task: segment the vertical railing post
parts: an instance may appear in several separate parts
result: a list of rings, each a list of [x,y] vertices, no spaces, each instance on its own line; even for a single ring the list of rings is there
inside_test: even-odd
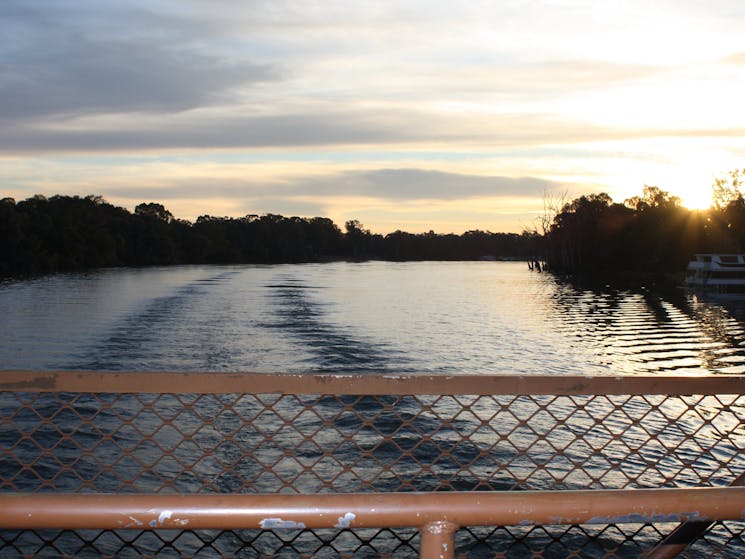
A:
[[[454,559],[454,535],[460,526],[447,521],[436,521],[426,524],[420,528],[420,559]]]

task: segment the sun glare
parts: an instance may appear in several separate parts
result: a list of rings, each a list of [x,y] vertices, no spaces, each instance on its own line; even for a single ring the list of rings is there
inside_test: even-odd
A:
[[[700,165],[691,165],[681,160],[685,157],[693,157],[687,149],[681,152],[677,170],[668,175],[665,180],[660,180],[660,187],[679,197],[684,207],[693,210],[709,209],[713,202],[712,198],[713,194],[712,186],[716,175],[715,169],[728,169],[728,162],[719,162],[713,158]],[[666,183],[670,188],[665,188]],[[702,153],[700,157],[704,157]]]
[[[691,210],[697,210],[708,209],[712,203],[712,192],[710,187],[705,187],[698,186],[688,189],[681,189],[679,193],[673,192],[673,193],[681,198],[682,205]]]

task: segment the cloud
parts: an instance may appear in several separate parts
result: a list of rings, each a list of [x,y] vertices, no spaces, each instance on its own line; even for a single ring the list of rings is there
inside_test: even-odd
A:
[[[726,63],[738,66],[745,65],[745,51],[732,54],[723,58],[722,61]]]
[[[0,4],[0,32],[15,41],[5,40],[0,49],[0,119],[7,121],[102,113],[160,112],[170,113],[222,102],[236,95],[235,90],[259,82],[278,80],[282,74],[277,67],[224,56],[218,51],[210,51],[200,48],[194,36],[186,36],[172,28],[163,30],[162,19],[150,13],[134,10],[127,12],[127,26],[113,25],[117,12],[90,5],[91,15],[64,2],[47,4],[19,3],[9,0]]]
[[[4,76],[0,88],[0,96],[4,100],[0,107],[0,118],[7,120],[22,120],[54,116],[98,113],[159,112],[176,112],[217,102],[234,87],[276,78],[276,70],[266,66],[227,62],[199,53],[175,50],[155,44],[146,44],[78,42],[74,44],[60,44],[45,53],[31,52],[14,58],[12,63],[3,63],[0,71]],[[89,52],[96,52],[96,57],[90,57]]]
[[[490,149],[567,145],[591,142],[677,135],[731,136],[742,131],[731,128],[621,128],[556,117],[550,114],[480,114],[382,106],[358,107],[335,107],[328,103],[309,103],[305,111],[276,114],[251,114],[247,111],[225,111],[219,108],[188,111],[170,115],[147,114],[94,116],[55,120],[44,123],[30,122],[0,127],[0,150],[7,152],[77,152],[88,153],[172,150],[342,147],[359,146],[375,149],[383,147],[401,148],[409,146],[467,150],[486,146]]]
[[[543,102],[549,102],[561,96],[592,91],[600,91],[655,77],[668,71],[665,67],[635,64],[624,64],[597,60],[550,58],[545,60],[490,60],[454,65],[445,76],[435,68],[417,75],[417,79],[433,90],[442,98],[459,95],[462,101],[450,101],[450,104],[466,106],[499,102],[521,104]],[[413,87],[414,95],[422,93],[420,87]]]
[[[268,203],[282,199],[302,200],[304,205],[310,200],[316,200],[320,207],[323,200],[360,198],[375,199],[397,202],[412,202],[428,200],[451,201],[478,198],[510,197],[539,198],[548,192],[565,189],[564,184],[533,177],[482,176],[413,168],[349,170],[334,173],[299,175],[288,177],[277,176],[270,179],[250,179],[218,177],[212,178],[205,176],[197,178],[167,179],[156,184],[136,185],[109,184],[104,193],[131,199],[148,197],[156,200],[161,198],[198,199],[203,198],[206,191],[216,198],[226,198],[263,200],[262,205],[268,211],[272,211]]]
[[[254,4],[144,1],[113,3],[86,0],[46,2],[7,0],[0,2],[0,34],[9,39],[0,44],[0,149],[6,152],[78,152],[277,148],[337,146],[434,144],[453,147],[483,145],[491,147],[553,145],[664,135],[678,130],[654,130],[654,123],[628,130],[588,123],[581,113],[587,106],[585,94],[655,77],[666,69],[646,64],[582,58],[571,42],[547,51],[548,40],[539,41],[539,52],[510,41],[525,35],[523,27],[540,15],[514,5],[488,8],[489,19],[480,12],[487,7],[453,9],[448,2],[407,2],[383,10],[374,4],[333,2],[321,8],[301,2]],[[554,22],[574,19],[553,8],[552,34],[572,35]],[[564,101],[578,94],[574,118],[566,116]],[[582,4],[569,3],[570,13],[582,14]],[[411,26],[411,14],[420,12],[419,26]],[[609,114],[608,103],[601,103],[601,114]]]
[[[544,192],[555,189],[558,185],[549,181],[531,177],[516,178],[495,176],[482,176],[417,169],[379,169],[381,170],[349,171],[335,176],[316,178],[293,187],[292,189],[324,196],[356,196],[394,200],[450,200],[474,198],[511,196],[540,197]]]

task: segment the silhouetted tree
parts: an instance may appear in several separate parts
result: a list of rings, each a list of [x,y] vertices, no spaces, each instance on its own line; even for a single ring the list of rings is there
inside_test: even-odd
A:
[[[156,203],[142,203],[137,205],[134,212],[136,215],[150,217],[168,223],[172,222],[173,216],[162,204]]]
[[[414,234],[398,231],[386,236],[372,233],[356,220],[346,221],[343,233],[328,217],[285,217],[277,214],[249,215],[239,218],[200,216],[195,223],[177,219],[161,204],[150,202],[137,205],[133,213],[108,203],[100,196],[36,196],[17,203],[11,198],[0,199],[0,275],[34,274],[99,267],[210,263],[267,263],[325,261],[336,259],[448,260],[481,258],[487,256],[510,258],[528,258],[535,238],[528,234],[518,235],[475,230],[460,235],[428,233]]]
[[[745,169],[741,170],[735,170],[731,171],[724,176],[716,178],[712,188],[712,196],[713,208],[717,210],[723,210],[731,203],[743,199],[741,188],[745,179]]]
[[[564,273],[588,275],[616,275],[630,273],[666,274],[684,269],[692,254],[706,246],[706,225],[710,220],[681,206],[680,199],[654,186],[645,186],[642,195],[629,198],[622,204],[614,203],[607,194],[581,196],[565,206],[556,216],[547,236],[549,263],[552,269]]]

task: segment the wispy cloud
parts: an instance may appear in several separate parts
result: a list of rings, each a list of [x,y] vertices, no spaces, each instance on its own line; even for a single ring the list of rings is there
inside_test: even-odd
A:
[[[48,119],[42,122],[22,121],[0,128],[0,149],[6,152],[75,153],[135,152],[165,150],[296,148],[309,148],[362,146],[380,149],[422,147],[448,149],[498,149],[569,145],[585,143],[676,136],[730,137],[744,135],[745,122],[739,127],[696,127],[683,116],[677,128],[672,121],[658,127],[614,126],[558,117],[550,114],[481,114],[467,108],[441,112],[435,110],[389,107],[338,108],[325,103],[315,103],[313,111],[263,115],[252,115],[248,109],[232,113],[223,109],[185,111],[169,115],[140,113]],[[647,114],[654,106],[638,107],[639,114]],[[617,109],[632,110],[626,105],[618,105]],[[629,115],[629,121],[638,120],[638,115]],[[670,109],[660,108],[667,115]]]
[[[117,10],[103,9],[98,4],[89,4],[84,11],[66,2],[53,3],[9,2],[0,3],[0,24],[7,39],[0,48],[0,98],[0,120],[25,122],[51,118],[68,118],[80,115],[141,112],[171,113],[233,101],[237,90],[255,83],[280,79],[281,70],[269,64],[252,62],[246,59],[230,59],[200,47],[194,40],[181,43],[182,33],[159,33],[158,20],[151,14],[135,11],[125,14],[128,19],[126,27],[116,24]]]
[[[208,177],[175,179],[159,186],[148,186],[128,185],[108,189],[110,193],[118,197],[135,198],[149,195],[166,198],[201,198],[206,190],[218,197],[276,198],[280,196],[313,198],[321,200],[341,196],[349,198],[357,197],[390,201],[413,200],[434,200],[449,201],[476,198],[515,197],[539,197],[550,191],[554,191],[565,187],[559,183],[531,177],[514,178],[510,177],[470,175],[429,170],[403,169],[351,170],[336,173],[305,175],[259,180],[235,177]]]
[[[317,178],[292,188],[297,193],[305,192],[325,196],[331,196],[341,194],[345,196],[359,196],[392,200],[453,200],[485,197],[522,196],[529,197],[540,196],[550,190],[556,189],[559,185],[550,181],[528,177],[517,178],[494,176],[481,176],[416,169],[381,169],[369,171],[350,171],[334,176]]]

